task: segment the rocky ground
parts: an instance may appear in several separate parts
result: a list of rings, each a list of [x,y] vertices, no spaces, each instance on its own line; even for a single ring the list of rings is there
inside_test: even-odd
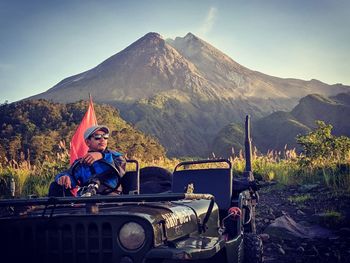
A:
[[[257,207],[257,231],[263,240],[264,248],[264,260],[269,263],[282,262],[350,262],[350,194],[343,191],[334,191],[319,185],[290,186],[286,187],[278,184],[266,184],[260,190],[260,201]]]

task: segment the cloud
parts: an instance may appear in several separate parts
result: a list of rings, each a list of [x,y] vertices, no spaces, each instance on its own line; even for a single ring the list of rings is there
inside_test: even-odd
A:
[[[199,32],[201,35],[205,35],[209,33],[211,30],[214,24],[217,14],[217,8],[213,7],[211,7],[208,12],[204,21],[199,30]]]

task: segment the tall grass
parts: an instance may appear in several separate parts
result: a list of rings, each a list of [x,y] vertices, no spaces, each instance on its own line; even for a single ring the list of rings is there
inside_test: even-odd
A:
[[[274,180],[284,185],[289,185],[317,183],[327,186],[336,190],[340,189],[350,191],[350,157],[346,162],[338,163],[324,161],[322,164],[303,166],[300,161],[301,157],[296,153],[294,149],[281,151],[270,151],[265,154],[261,154],[255,149],[253,152],[252,161],[253,171],[256,179],[268,181]],[[32,166],[28,160],[23,160],[19,163],[12,160],[6,160],[0,163],[0,198],[9,197],[9,185],[12,177],[16,182],[16,196],[26,196],[30,195],[43,196],[47,195],[49,186],[54,179],[55,175],[68,167],[69,163],[69,158],[68,151],[62,147],[62,152],[54,158],[47,158],[40,163]],[[138,159],[141,168],[147,166],[160,166],[172,171],[179,162],[185,160],[164,158],[147,162]],[[245,168],[245,160],[241,150],[237,155],[233,155],[229,158],[232,164],[234,176],[241,175]]]
[[[0,165],[0,179],[1,184],[0,191],[0,197],[10,197],[10,182],[13,177],[15,184],[15,196],[29,196],[27,195],[43,196],[47,195],[50,183],[54,180],[55,175],[68,167],[69,159],[68,149],[62,148],[60,153],[57,154],[55,158],[46,156],[44,160],[40,163],[33,165],[27,160],[22,159],[20,162],[5,159]]]
[[[317,165],[303,165],[301,161],[302,157],[296,153],[295,149],[288,150],[286,147],[284,151],[270,151],[265,154],[259,154],[256,149],[253,152],[252,165],[255,177],[260,180],[270,181],[274,180],[284,185],[310,184],[317,183],[322,184],[335,190],[341,190],[350,191],[350,158],[342,162],[333,162],[324,160],[322,163],[318,162]],[[242,151],[236,156],[232,155],[230,159],[233,165],[233,172],[240,175],[244,170],[245,166],[245,161]]]
[[[7,185],[5,186],[9,186],[12,178],[14,179],[16,187],[15,190],[15,195],[20,195],[25,187],[26,182],[30,176],[32,171],[25,165],[19,165],[16,163],[11,162],[9,165],[1,166],[0,169],[0,175],[3,180],[1,181]],[[8,191],[7,193],[3,193],[3,195],[7,195],[11,194]],[[4,189],[9,189],[9,187],[1,187]]]
[[[286,150],[285,152],[269,151],[266,155],[259,154],[255,147],[253,152],[252,161],[252,168],[256,179],[261,180],[270,181],[274,180],[278,181],[283,184],[289,185],[299,183],[296,176],[299,167],[297,163],[297,159],[298,157],[295,150]],[[234,173],[240,174],[244,172],[245,166],[245,160],[243,156],[243,152],[241,150],[237,156],[233,155],[230,158],[233,165],[233,169]]]

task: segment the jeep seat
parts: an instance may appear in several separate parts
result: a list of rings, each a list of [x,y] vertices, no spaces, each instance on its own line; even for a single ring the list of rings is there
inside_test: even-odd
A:
[[[140,190],[140,176],[139,165],[137,161],[135,160],[127,160],[127,165],[130,163],[134,163],[135,165],[135,169],[133,170],[127,171],[121,179],[122,191],[123,194],[139,194]]]
[[[172,188],[172,192],[178,193],[182,193],[186,192],[189,184],[193,184],[193,193],[205,193],[212,194],[215,198],[215,200],[218,205],[220,210],[226,210],[231,207],[232,189],[232,173],[231,164],[228,160],[224,159],[218,159],[214,160],[202,160],[198,161],[182,162],[177,165],[174,170],[173,177]],[[196,169],[186,169],[190,165],[207,164],[210,163],[225,163],[229,166],[226,168],[218,168]],[[182,170],[178,170],[181,166],[185,168]]]

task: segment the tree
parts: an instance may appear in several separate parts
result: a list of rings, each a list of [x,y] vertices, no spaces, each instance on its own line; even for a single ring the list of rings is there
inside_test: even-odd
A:
[[[20,153],[23,152],[21,141],[22,141],[22,137],[19,135],[17,135],[12,137],[7,146],[8,159],[12,160],[16,160],[16,161],[20,160]]]
[[[345,136],[341,136],[339,137],[332,135],[331,131],[333,127],[329,123],[328,126],[325,122],[317,120],[316,122],[317,128],[306,135],[297,135],[297,143],[301,145],[303,149],[303,154],[301,158],[302,164],[307,165],[319,165],[330,162],[335,163],[347,162],[350,152],[350,138]]]

